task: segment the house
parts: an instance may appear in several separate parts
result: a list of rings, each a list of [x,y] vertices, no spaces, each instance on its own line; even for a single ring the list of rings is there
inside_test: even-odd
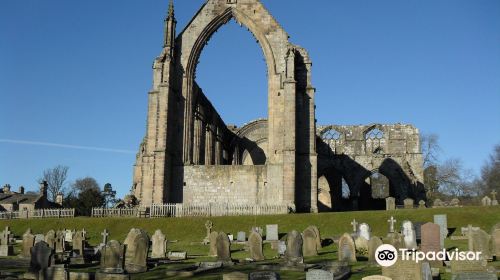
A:
[[[48,200],[47,191],[48,183],[43,181],[40,185],[40,193],[25,193],[25,190],[23,186],[19,187],[19,191],[15,192],[11,190],[11,186],[7,183],[0,191],[0,212],[5,211],[31,211],[39,209],[62,208],[62,194],[59,194],[56,200],[58,203],[53,202]]]

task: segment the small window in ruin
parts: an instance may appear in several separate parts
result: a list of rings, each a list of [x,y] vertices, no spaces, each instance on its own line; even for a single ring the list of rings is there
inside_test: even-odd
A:
[[[377,128],[375,128],[371,130],[366,134],[366,139],[380,139],[384,138],[384,132]]]
[[[348,199],[350,196],[350,188],[347,182],[343,177],[342,179],[342,198],[344,199]]]
[[[326,140],[339,140],[342,134],[336,130],[334,129],[330,129],[323,133],[323,139]]]

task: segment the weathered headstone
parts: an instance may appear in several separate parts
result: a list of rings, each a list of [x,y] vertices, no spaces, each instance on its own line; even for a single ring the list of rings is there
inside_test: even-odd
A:
[[[482,230],[472,230],[472,233],[469,234],[468,243],[469,241],[469,251],[478,252],[482,252],[481,257],[487,260],[493,259],[492,258],[490,243],[491,241],[491,236],[484,231]]]
[[[210,238],[211,230],[213,227],[213,223],[209,220],[208,219],[205,223],[206,233],[206,237],[204,239],[204,243],[207,244],[209,242]]]
[[[382,267],[382,275],[390,278],[394,280],[428,280],[423,277],[423,267],[422,262],[417,263],[417,262],[410,260],[405,260],[405,261],[398,259],[394,265],[387,267]]]
[[[183,251],[185,252],[168,252],[167,256],[169,260],[186,260],[187,258],[187,252]]]
[[[45,241],[49,246],[51,249],[55,250],[56,236],[56,232],[54,230],[50,230],[46,233],[45,237]]]
[[[317,256],[318,254],[317,241],[317,237],[316,233],[313,228],[309,227],[302,233],[303,239],[303,256]]]
[[[32,233],[31,229],[28,229],[23,235],[23,240],[22,245],[21,256],[25,258],[30,258],[31,256],[31,249],[35,244],[35,237]]]
[[[147,259],[149,248],[149,244],[150,240],[149,237],[145,231],[138,229],[131,229],[126,238],[123,244],[126,246],[125,257],[125,269],[127,273],[138,273],[147,271]]]
[[[248,280],[249,277],[248,274],[240,272],[233,272],[229,273],[223,274],[223,280]]]
[[[391,218],[387,221],[389,224],[389,233],[394,233],[395,231],[395,224],[397,221],[398,220],[394,219],[395,218],[391,216]]]
[[[444,204],[442,200],[438,198],[434,200],[433,203],[433,207],[435,208],[444,206]]]
[[[286,252],[286,242],[284,241],[280,241],[279,240],[277,249],[278,251],[278,255],[280,256],[284,256]]]
[[[75,231],[73,230],[66,229],[65,232],[65,241],[71,243],[72,243],[72,239],[74,234],[75,234]]]
[[[419,209],[425,209],[426,207],[426,202],[424,200],[420,200],[418,203],[419,207]]]
[[[161,259],[166,257],[167,251],[167,240],[165,236],[162,232],[161,230],[156,230],[154,235],[152,237],[152,250],[151,257],[155,259]]]
[[[48,245],[45,241],[40,241],[33,246],[31,250],[31,252],[30,271],[37,272],[41,270],[47,269],[51,264],[52,260],[52,253],[53,251]]]
[[[453,280],[462,279],[497,279],[495,278],[488,278],[492,273],[488,272],[487,262],[484,258],[483,260],[451,260],[450,265],[452,277]],[[496,272],[495,274],[496,278]]]
[[[450,206],[455,207],[461,206],[460,205],[460,200],[457,198],[453,198],[450,202]]]
[[[12,256],[14,252],[13,245],[11,244],[12,234],[9,227],[6,227],[4,231],[0,233],[0,256],[6,257],[7,256]]]
[[[387,243],[392,245],[393,246],[397,249],[405,248],[404,236],[402,234],[395,232],[393,233],[389,233],[387,236]]]
[[[387,197],[386,200],[386,210],[395,210],[396,208],[395,202],[395,198],[393,197]]]
[[[240,242],[245,242],[246,240],[246,233],[242,231],[241,231],[237,233],[237,241]]]
[[[377,248],[383,244],[383,242],[380,238],[376,236],[372,236],[368,243],[368,261],[372,262],[376,261],[375,256],[375,255]]]
[[[356,253],[355,244],[350,234],[344,233],[339,240],[338,249],[338,261],[356,262]]]
[[[108,240],[109,233],[107,229],[103,229],[105,230],[101,233],[101,235],[103,239],[102,238],[102,243],[100,244],[105,245],[106,245]]]
[[[212,232],[211,231],[209,238],[209,256],[217,256],[217,245],[216,247],[217,242],[218,232],[214,232],[216,231]]]
[[[363,223],[359,225],[358,235],[361,237],[365,238],[366,240],[370,240],[371,236],[371,230],[369,225],[365,223]]]
[[[82,231],[77,231],[74,235],[72,239],[72,246],[73,254],[76,256],[84,256],[85,246],[85,240],[84,235]]]
[[[421,231],[422,236],[421,243],[421,251],[426,252],[424,253],[431,252],[437,252],[441,250],[442,249],[440,241],[440,229],[439,225],[430,222],[423,225],[422,224]]]
[[[355,244],[356,252],[358,255],[367,256],[369,252],[368,253],[369,248],[368,246],[369,240],[365,239],[364,237],[358,236],[354,239]]]
[[[56,232],[55,249],[55,253],[57,254],[61,254],[65,252],[65,232],[63,231],[58,231]]]
[[[492,241],[492,252],[496,257],[497,261],[498,260],[500,259],[500,222],[492,227],[491,233]]]
[[[250,273],[249,278],[249,280],[279,280],[281,279],[279,274],[276,272],[270,272],[264,271],[266,272],[254,272]]]
[[[333,272],[320,269],[309,269],[307,273],[306,274],[306,280],[333,280],[334,278],[334,274]]]
[[[440,233],[441,235],[440,244],[444,249],[444,241],[448,234],[447,217],[446,213],[442,215],[434,215],[434,223],[439,225],[440,227]]]
[[[231,262],[231,253],[230,248],[231,244],[229,239],[228,236],[224,232],[220,232],[217,237],[216,245],[217,251],[217,259],[218,261],[227,262]]]
[[[321,239],[321,235],[318,227],[316,226],[309,226],[308,229],[310,229],[314,231],[316,235],[316,238],[317,250],[320,250],[322,248]]]
[[[275,241],[279,240],[278,224],[274,224],[272,225],[266,225],[266,241]]]
[[[37,243],[45,240],[45,236],[42,234],[36,234],[35,237],[35,244]]]
[[[255,232],[251,232],[248,241],[248,245],[250,254],[250,258],[256,261],[260,261],[265,259],[263,253],[263,242],[262,237],[259,233]]]
[[[413,223],[410,221],[404,221],[402,225],[402,228],[401,233],[403,234],[404,238],[405,248],[412,249],[416,249],[417,247],[416,239],[416,235],[415,231],[413,227]]]
[[[491,206],[492,202],[491,198],[487,197],[489,196],[484,196],[482,200],[481,199],[482,205],[483,206]]]
[[[285,259],[288,265],[292,266],[303,263],[303,241],[302,237],[300,233],[294,230],[287,234],[287,242],[286,246]]]
[[[405,210],[406,209],[413,209],[414,207],[414,200],[410,198],[405,199],[403,202]]]
[[[371,275],[369,276],[363,277],[362,280],[391,280],[393,279],[385,276],[379,275]]]
[[[120,244],[120,242],[113,240],[111,240],[104,246],[101,252],[100,271],[104,273],[117,274],[124,273],[124,262],[125,246]]]

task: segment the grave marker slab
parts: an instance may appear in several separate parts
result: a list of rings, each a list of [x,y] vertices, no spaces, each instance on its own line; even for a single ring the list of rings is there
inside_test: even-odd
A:
[[[275,241],[279,240],[278,224],[274,224],[272,225],[266,225],[266,241]]]

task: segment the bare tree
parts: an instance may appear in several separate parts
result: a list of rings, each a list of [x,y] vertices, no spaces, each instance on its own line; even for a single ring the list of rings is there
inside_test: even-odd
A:
[[[67,174],[69,169],[70,168],[66,166],[59,165],[51,169],[47,169],[43,172],[43,176],[38,181],[45,181],[48,183],[48,187],[49,199],[55,201],[58,194],[64,192],[64,185],[67,178]]]
[[[423,156],[423,163],[424,169],[430,166],[436,166],[438,162],[439,153],[441,152],[441,148],[439,144],[439,136],[436,134],[422,134],[420,138],[420,143]]]
[[[442,164],[438,166],[436,179],[438,183],[440,192],[444,194],[458,197],[471,196],[477,196],[478,194],[475,182],[475,178],[472,170],[464,168],[461,160],[456,158],[452,158],[447,160]]]
[[[483,194],[486,194],[494,190],[500,193],[500,143],[494,147],[494,151],[489,157],[489,158],[481,170],[481,179],[483,187]]]

